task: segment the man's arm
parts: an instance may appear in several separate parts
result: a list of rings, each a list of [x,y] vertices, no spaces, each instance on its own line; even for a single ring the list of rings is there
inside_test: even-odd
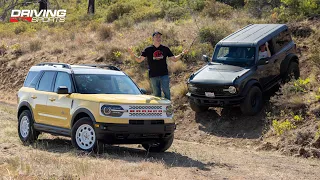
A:
[[[183,50],[183,52],[176,56],[167,57],[169,58],[168,59],[173,61],[176,62],[185,54],[189,51],[187,50]]]
[[[134,54],[132,49],[130,47],[128,50],[131,56],[136,62],[140,63],[145,60],[146,57],[142,56],[137,56]]]
[[[268,57],[271,57],[271,53],[268,46],[268,42],[266,42],[266,47],[268,55]]]

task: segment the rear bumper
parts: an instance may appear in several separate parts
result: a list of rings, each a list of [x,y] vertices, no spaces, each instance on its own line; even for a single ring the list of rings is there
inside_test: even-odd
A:
[[[110,144],[135,144],[146,143],[154,140],[170,138],[174,133],[176,126],[174,123],[170,124],[122,124],[100,123],[95,123],[95,127],[97,139]]]
[[[242,101],[245,98],[241,96],[229,97],[222,98],[220,97],[214,98],[202,97],[193,95],[190,93],[188,93],[187,96],[188,96],[190,101],[192,101],[198,105],[202,106],[219,107],[226,107],[235,106],[239,106]]]

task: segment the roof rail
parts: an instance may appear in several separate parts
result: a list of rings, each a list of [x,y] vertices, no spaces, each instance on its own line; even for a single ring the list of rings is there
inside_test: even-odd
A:
[[[46,66],[44,65],[52,66],[59,65],[63,67],[64,68],[71,69],[71,66],[69,64],[63,63],[58,63],[46,62],[42,62],[44,63],[40,63],[35,66]]]
[[[83,66],[95,67],[102,68],[109,68],[110,70],[121,71],[118,67],[111,65],[96,64],[80,64]]]

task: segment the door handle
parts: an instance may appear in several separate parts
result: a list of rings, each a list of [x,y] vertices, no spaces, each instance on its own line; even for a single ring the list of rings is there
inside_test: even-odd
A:
[[[53,102],[54,101],[57,99],[53,98],[49,98],[49,100]]]
[[[38,97],[34,95],[31,96],[32,99],[36,99]]]

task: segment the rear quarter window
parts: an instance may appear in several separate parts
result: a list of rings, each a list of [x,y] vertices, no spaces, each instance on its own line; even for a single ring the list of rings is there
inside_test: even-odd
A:
[[[292,40],[290,33],[288,29],[287,29],[283,31],[275,37],[275,49],[277,53],[279,51],[291,42]]]
[[[27,76],[26,78],[23,86],[26,87],[31,87],[32,82],[37,80],[38,77],[37,77],[40,72],[38,71],[30,71]]]

